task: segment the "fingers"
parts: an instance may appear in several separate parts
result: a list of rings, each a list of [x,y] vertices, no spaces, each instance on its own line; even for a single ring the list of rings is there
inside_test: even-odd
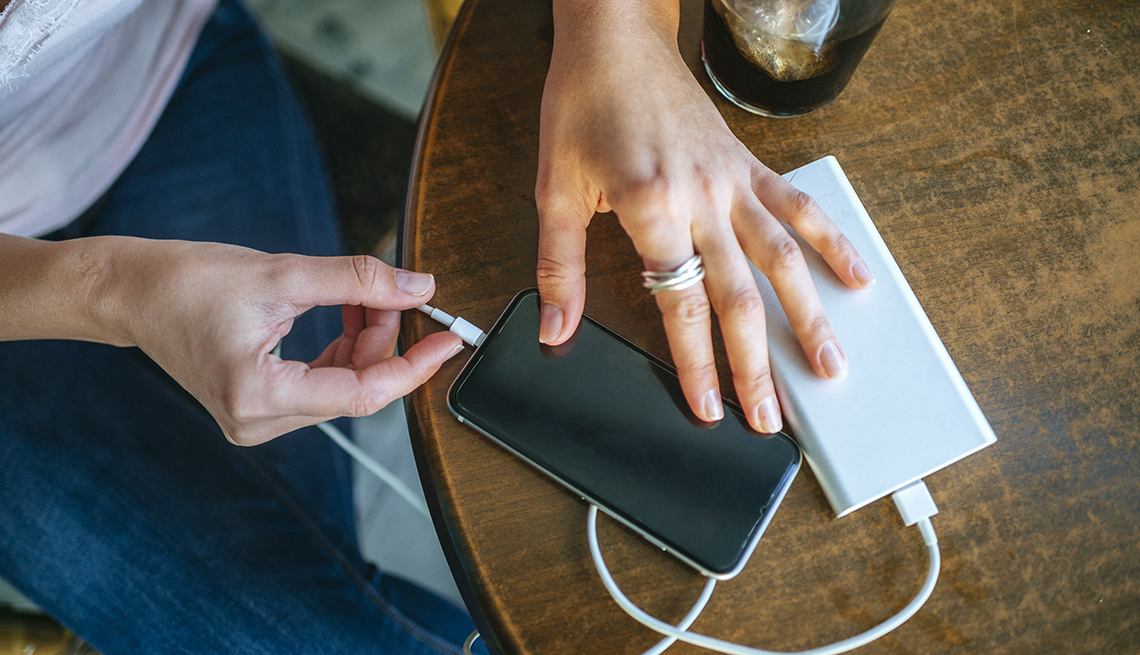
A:
[[[846,358],[822,307],[805,259],[797,243],[778,221],[757,201],[742,197],[736,220],[739,224],[736,230],[746,253],[769,280],[779,299],[791,326],[801,344],[808,359],[816,373],[826,378],[838,378],[846,375],[847,365]]]
[[[681,202],[682,206],[700,208],[691,216],[679,216],[667,197],[640,203],[635,210],[623,216],[623,223],[642,256],[647,270],[675,271],[699,249],[706,271],[704,282],[682,290],[660,291],[656,296],[669,344],[687,402],[697,416],[706,421],[719,421],[724,415],[711,338],[712,310],[719,316],[737,394],[750,425],[760,432],[776,432],[782,427],[768,364],[763,305],[746,259],[737,241],[728,218],[730,204],[713,195],[700,202]]]
[[[787,180],[758,164],[753,177],[753,191],[764,207],[776,218],[790,225],[815,249],[822,255],[832,269],[848,286],[858,289],[867,288],[876,282],[874,276],[851,243],[811,196],[797,189]]]
[[[369,309],[365,309],[365,326],[356,337],[351,357],[346,365],[354,370],[363,370],[389,357],[394,353],[400,324],[400,312]]]
[[[229,441],[238,445],[250,446],[259,444],[296,429],[341,416],[364,416],[372,414],[426,382],[444,362],[463,350],[462,342],[451,332],[440,332],[428,336],[401,357],[391,357],[361,371],[336,367],[310,368],[299,362],[272,359],[266,365],[275,368],[267,377],[253,380],[257,393],[235,394],[236,400],[217,411],[211,410]]]
[[[277,413],[320,418],[369,415],[410,392],[428,380],[444,362],[462,351],[463,345],[459,337],[449,332],[439,332],[427,336],[400,356],[382,358],[361,370],[336,367],[310,368],[298,362],[279,362],[272,364],[278,367],[267,382],[264,413],[270,417]]]
[[[262,358],[242,382],[233,385],[220,406],[209,407],[229,440],[237,445],[256,445],[298,428],[340,416],[363,416],[372,414],[426,382],[444,362],[462,351],[463,345],[459,337],[451,332],[439,332],[426,337],[399,357],[391,356],[398,323],[398,312],[367,310],[364,327],[352,338],[344,334],[331,344],[321,356],[310,365],[271,357]]]
[[[774,433],[782,429],[782,420],[769,365],[764,305],[745,256],[730,230],[717,232],[718,241],[711,243],[702,243],[701,247],[706,265],[705,286],[714,310],[717,314],[733,378],[733,383],[741,406],[750,425],[759,432]]]
[[[683,392],[690,407],[699,419],[709,422],[722,420],[724,413],[711,339],[711,310],[704,283],[699,283],[685,289],[659,291],[655,296]],[[627,220],[628,230],[642,256],[646,270],[661,272],[675,271],[694,255],[692,236],[686,231],[679,231],[669,226],[674,221]]]
[[[400,312],[367,308],[357,305],[342,305],[343,335],[331,343],[318,358],[308,364],[314,368],[333,366],[361,370],[391,355],[395,348],[400,319]]]
[[[540,201],[539,208],[540,227],[538,251],[537,281],[542,304],[542,312],[539,337],[540,342],[550,345],[559,345],[571,337],[576,330],[584,308],[585,292],[585,262],[586,228],[593,213],[593,209],[573,208],[564,202],[556,201]]]
[[[709,302],[701,283],[683,290],[659,292],[656,297],[669,345],[685,397],[691,409],[702,421],[713,422],[722,419],[724,414],[711,342],[711,319]]]
[[[275,257],[270,276],[271,280],[285,280],[281,291],[297,315],[315,306],[341,305],[344,333],[310,364],[314,367],[347,367],[360,370],[392,352],[399,324],[399,312],[428,302],[434,292],[434,277],[428,274],[393,268],[372,257],[362,256],[323,258],[283,255]]]
[[[718,316],[738,398],[751,426],[762,432],[775,432],[783,427],[769,364],[763,303],[753,279],[745,254],[767,275],[814,370],[823,377],[838,378],[847,375],[847,359],[824,312],[802,252],[774,214],[787,221],[815,247],[848,285],[859,289],[874,283],[874,278],[850,242],[812,199],[769,172],[771,179],[763,183],[764,200],[775,208],[772,212],[752,194],[740,193],[731,209],[733,228],[718,227],[715,213],[694,218],[691,237],[701,253],[707,273],[703,285],[680,292],[659,292],[658,301],[687,400],[699,417],[712,421],[720,415],[712,409],[719,403],[710,339],[709,304]],[[677,266],[684,253],[657,259],[669,262],[657,270]],[[640,247],[649,269],[655,266]]]

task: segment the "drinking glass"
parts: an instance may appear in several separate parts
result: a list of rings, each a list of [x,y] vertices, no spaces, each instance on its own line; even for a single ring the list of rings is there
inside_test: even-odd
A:
[[[757,114],[774,117],[801,116],[833,101],[846,85],[889,14],[895,0],[705,0],[702,57],[709,75],[720,92],[738,106]]]

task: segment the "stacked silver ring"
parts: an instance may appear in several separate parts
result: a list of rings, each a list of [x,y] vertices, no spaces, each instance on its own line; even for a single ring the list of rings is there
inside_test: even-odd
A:
[[[662,272],[646,271],[642,273],[644,287],[650,290],[651,295],[661,291],[673,290],[677,291],[689,288],[703,280],[705,273],[700,255],[696,254],[673,271]]]

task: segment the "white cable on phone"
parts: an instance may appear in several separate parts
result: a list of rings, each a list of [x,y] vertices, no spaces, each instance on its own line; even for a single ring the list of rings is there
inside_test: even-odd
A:
[[[929,517],[938,511],[924,484],[919,481],[893,494],[893,498],[907,525],[917,523],[930,557],[928,574],[925,583],[913,600],[897,614],[871,629],[853,637],[825,646],[805,651],[797,651],[795,655],[838,655],[867,644],[899,627],[915,614],[931,595],[936,584],[940,567],[940,553],[935,532]],[[628,599],[614,581],[603,559],[597,537],[597,506],[591,504],[588,514],[587,533],[591,555],[605,587],[617,604],[630,616],[647,627],[667,637],[730,655],[789,655],[784,653],[753,648],[690,632],[680,627],[663,622],[643,611]],[[660,650],[646,651],[656,655]],[[705,588],[711,593],[711,584]]]

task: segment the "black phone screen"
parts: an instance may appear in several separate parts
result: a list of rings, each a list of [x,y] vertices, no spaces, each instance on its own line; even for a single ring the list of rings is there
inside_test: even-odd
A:
[[[674,370],[586,316],[572,340],[558,347],[542,346],[538,340],[540,308],[537,290],[527,290],[517,295],[452,385],[448,402],[455,415],[707,574],[733,577],[744,565],[799,467],[800,449],[787,435],[762,435],[752,431],[738,409],[726,403],[726,418],[715,424],[702,423],[689,411]]]

